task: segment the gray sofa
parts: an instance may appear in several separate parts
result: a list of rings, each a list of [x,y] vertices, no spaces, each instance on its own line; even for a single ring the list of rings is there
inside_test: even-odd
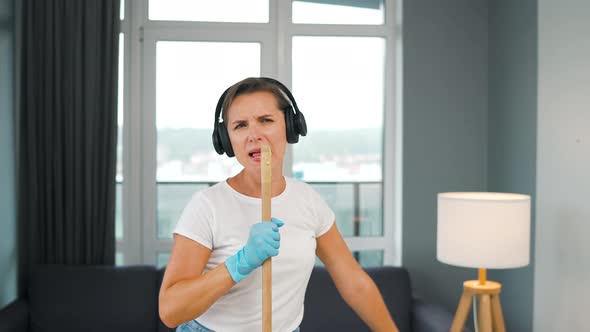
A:
[[[28,286],[28,298],[17,300],[0,310],[0,332],[10,332],[41,331],[45,332],[92,331],[128,332],[133,331],[173,331],[161,323],[158,314],[158,293],[164,271],[151,266],[130,266],[124,267],[43,265],[34,270]],[[393,267],[377,267],[366,269],[379,288],[401,332],[448,332],[453,315],[439,306],[419,301],[413,297],[408,273],[405,269]],[[301,328],[301,332],[330,331],[368,331],[367,327],[342,300],[324,268],[316,267],[312,273],[305,300],[305,313]]]

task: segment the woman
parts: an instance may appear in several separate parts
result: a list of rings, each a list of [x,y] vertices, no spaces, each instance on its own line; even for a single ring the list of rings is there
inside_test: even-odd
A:
[[[160,317],[169,328],[178,326],[177,331],[261,331],[261,264],[266,259],[273,256],[273,330],[283,332],[298,331],[303,317],[303,304],[306,287],[317,255],[327,268],[343,298],[373,331],[398,331],[375,284],[359,266],[348,249],[336,226],[333,212],[315,191],[308,184],[283,177],[283,160],[287,143],[296,143],[300,135],[306,135],[305,121],[288,89],[278,81],[268,78],[248,78],[229,87],[220,98],[216,111],[213,144],[218,153],[236,157],[243,168],[237,175],[195,194],[184,210],[174,232],[174,245],[161,287],[159,301]],[[268,144],[272,152],[272,222],[261,222],[261,190],[260,151],[263,144]]]

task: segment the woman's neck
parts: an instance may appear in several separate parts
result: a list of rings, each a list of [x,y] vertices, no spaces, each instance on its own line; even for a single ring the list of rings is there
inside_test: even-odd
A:
[[[260,174],[253,175],[251,174],[247,174],[245,170],[243,170],[235,176],[228,179],[227,182],[233,189],[242,194],[247,196],[259,198],[261,197],[261,178]],[[279,195],[286,189],[286,181],[281,171],[276,174],[273,172],[271,179],[271,198]]]

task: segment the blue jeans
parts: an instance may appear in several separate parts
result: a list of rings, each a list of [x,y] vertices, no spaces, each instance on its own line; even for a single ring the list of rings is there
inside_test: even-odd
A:
[[[186,323],[180,325],[176,328],[176,332],[216,332],[212,330],[211,330],[197,322],[196,320],[193,320]],[[300,328],[298,327],[292,332],[300,332]]]
[[[188,322],[183,324],[182,324],[177,327],[176,332],[216,332],[212,330],[211,330],[197,322],[196,320],[192,320]]]

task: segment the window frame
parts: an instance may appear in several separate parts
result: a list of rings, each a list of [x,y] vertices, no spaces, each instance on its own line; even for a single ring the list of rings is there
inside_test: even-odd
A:
[[[395,0],[384,0],[384,25],[302,24],[291,23],[291,0],[269,0],[269,23],[242,23],[155,21],[148,20],[148,1],[138,0],[126,0],[125,5],[125,16],[121,23],[121,32],[125,35],[123,105],[123,169],[122,194],[123,238],[116,241],[116,250],[124,256],[122,264],[156,264],[159,253],[169,252],[172,246],[172,239],[157,239],[157,195],[156,164],[157,151],[156,104],[156,41],[184,41],[259,42],[261,46],[261,75],[276,77],[291,88],[292,40],[293,36],[315,36],[380,37],[385,39],[385,58],[384,89],[390,93],[384,93],[382,161],[383,237],[344,237],[351,251],[368,250],[383,250],[383,265],[401,265],[401,89],[400,52],[401,38],[399,22],[400,2]],[[285,157],[285,176],[292,176],[293,150],[289,145]]]

